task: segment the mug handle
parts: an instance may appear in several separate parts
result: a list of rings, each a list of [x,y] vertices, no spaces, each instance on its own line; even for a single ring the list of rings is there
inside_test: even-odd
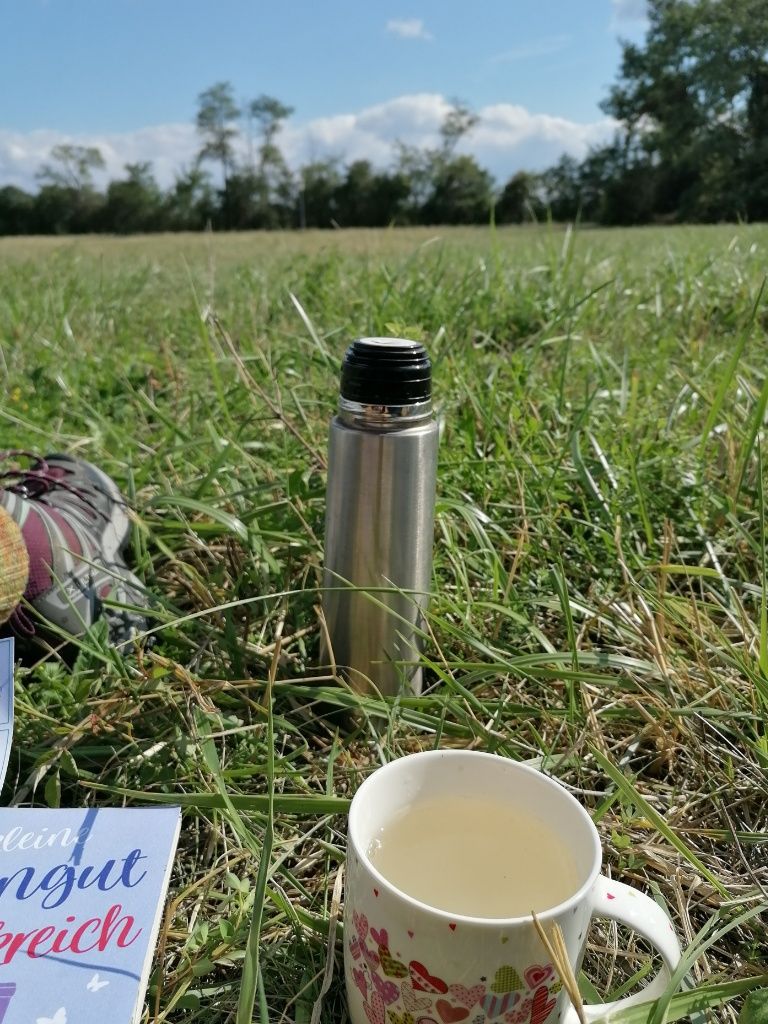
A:
[[[671,977],[681,960],[681,948],[670,918],[649,896],[634,888],[601,875],[596,881],[592,894],[591,917],[613,920],[632,929],[652,944],[663,957],[663,966],[648,985],[635,994],[608,1003],[583,1005],[587,1022],[596,1021],[607,1017],[616,1010],[658,998],[665,992]],[[572,1005],[563,1017],[563,1024],[579,1024],[579,1019]]]

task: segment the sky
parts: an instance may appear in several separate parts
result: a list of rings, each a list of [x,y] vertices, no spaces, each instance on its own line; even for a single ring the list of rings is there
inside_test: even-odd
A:
[[[590,146],[610,137],[615,126],[598,106],[616,77],[621,55],[620,39],[643,39],[645,0],[385,0],[23,0],[0,0],[0,183],[35,189],[35,172],[57,142],[99,146],[107,164],[106,177],[120,177],[124,163],[148,160],[163,187],[193,161],[199,143],[194,124],[198,93],[219,80],[231,82],[238,102],[268,93],[295,109],[277,139],[291,167],[318,158],[368,159],[381,168],[391,163],[395,139],[419,146],[434,145],[441,122],[454,98],[464,101],[480,115],[479,124],[461,145],[502,182],[520,169],[542,170],[565,152],[581,158]]]

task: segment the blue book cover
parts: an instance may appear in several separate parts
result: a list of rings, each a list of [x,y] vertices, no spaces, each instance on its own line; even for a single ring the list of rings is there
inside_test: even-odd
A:
[[[2,788],[7,770],[13,732],[13,716],[14,700],[13,679],[14,657],[14,642],[12,638],[0,639],[0,788]]]
[[[180,809],[176,807],[139,809],[0,809],[0,1024],[137,1024],[142,1015],[145,994],[180,828]]]

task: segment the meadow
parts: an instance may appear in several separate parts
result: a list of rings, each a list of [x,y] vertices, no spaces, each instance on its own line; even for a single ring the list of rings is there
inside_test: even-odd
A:
[[[66,806],[178,802],[184,806],[182,837],[153,974],[146,1021],[219,1023],[252,1020],[301,1024],[344,1021],[339,911],[333,888],[345,857],[345,808],[364,775],[391,757],[429,747],[470,747],[541,765],[586,803],[601,833],[608,872],[651,893],[670,912],[690,954],[688,993],[634,1020],[669,1020],[732,997],[711,1019],[735,1020],[743,991],[766,984],[768,872],[768,577],[763,467],[768,380],[767,226],[614,230],[540,228],[444,229],[70,239],[0,239],[0,439],[3,447],[73,451],[104,466],[122,485],[135,511],[131,557],[154,603],[150,644],[123,660],[93,631],[71,666],[53,649],[17,674],[17,730],[4,796],[6,804]],[[429,346],[443,425],[426,693],[388,701],[357,697],[317,668],[327,425],[334,411],[340,356],[353,336],[390,333],[416,337]],[[593,929],[582,984],[587,999],[622,992],[653,966],[645,944],[609,926]]]

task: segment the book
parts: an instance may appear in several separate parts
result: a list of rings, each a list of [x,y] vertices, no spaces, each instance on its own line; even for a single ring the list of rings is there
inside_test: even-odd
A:
[[[135,809],[0,809],[0,1024],[138,1024],[143,1012],[144,999],[180,828],[180,807]]]
[[[13,638],[2,638],[0,642],[0,790],[4,782],[9,759],[13,732],[14,690],[13,683],[14,655],[14,643]]]

